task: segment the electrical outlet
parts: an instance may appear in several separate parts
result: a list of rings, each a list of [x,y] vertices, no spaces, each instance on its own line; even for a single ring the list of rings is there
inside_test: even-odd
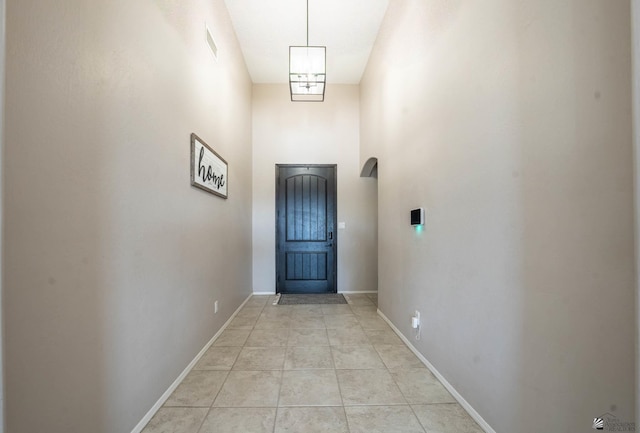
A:
[[[420,340],[421,336],[421,329],[420,312],[417,310],[415,310],[414,315],[412,318],[411,324],[413,329],[415,329],[415,338],[417,341]]]
[[[420,326],[420,312],[417,310],[416,310],[413,317],[412,316],[411,325],[413,329],[418,329]]]
[[[214,303],[214,314],[217,314],[219,309],[219,305],[217,299]]]

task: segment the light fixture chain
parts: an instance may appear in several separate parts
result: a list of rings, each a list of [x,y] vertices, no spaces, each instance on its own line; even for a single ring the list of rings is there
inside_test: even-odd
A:
[[[324,100],[326,81],[326,46],[309,46],[309,0],[306,0],[306,46],[289,46],[289,85],[292,102],[323,102]]]

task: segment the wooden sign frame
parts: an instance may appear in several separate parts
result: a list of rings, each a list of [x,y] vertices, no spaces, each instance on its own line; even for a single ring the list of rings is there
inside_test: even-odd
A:
[[[225,199],[228,198],[228,163],[204,141],[193,132],[191,135],[191,185]]]

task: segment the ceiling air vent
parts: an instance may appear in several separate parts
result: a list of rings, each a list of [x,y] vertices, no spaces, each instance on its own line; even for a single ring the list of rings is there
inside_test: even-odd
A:
[[[218,58],[218,49],[216,44],[213,38],[210,30],[208,26],[205,24],[206,32],[206,38],[207,44],[215,60],[219,59]]]

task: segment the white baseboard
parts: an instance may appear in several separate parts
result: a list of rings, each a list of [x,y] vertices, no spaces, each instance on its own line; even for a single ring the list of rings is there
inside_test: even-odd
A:
[[[379,293],[376,291],[340,291],[337,293],[342,294],[372,294]]]
[[[253,295],[251,293],[218,331],[189,364],[147,413],[134,428],[131,433],[140,433],[169,397],[187,375],[197,363],[204,354],[235,317],[238,313]]]
[[[457,391],[438,371],[413,345],[399,330],[378,308],[377,312],[409,348],[434,375],[452,395],[465,410],[479,425],[486,433],[496,433],[495,431],[480,415]]]
[[[274,295],[276,294],[275,291],[254,291],[253,294],[254,295],[260,296],[265,295]]]

